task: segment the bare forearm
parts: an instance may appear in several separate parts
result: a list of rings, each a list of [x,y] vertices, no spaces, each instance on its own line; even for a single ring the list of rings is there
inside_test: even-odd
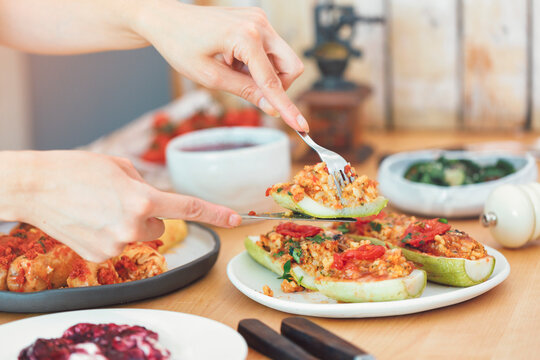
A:
[[[22,221],[20,209],[25,206],[30,207],[32,206],[27,196],[31,187],[33,187],[33,175],[32,177],[34,158],[34,152],[30,151],[0,151],[0,220],[5,221]]]
[[[139,10],[140,0],[0,0],[0,43],[18,49],[37,53],[56,54],[69,54],[118,49],[131,49],[147,46],[148,42],[132,31],[133,22]]]

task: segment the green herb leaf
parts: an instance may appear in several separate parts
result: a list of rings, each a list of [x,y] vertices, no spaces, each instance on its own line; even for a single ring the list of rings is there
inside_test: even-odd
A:
[[[48,252],[46,250],[46,248],[44,244],[40,238],[38,241],[38,243],[42,246],[44,253]]]
[[[345,224],[340,224],[337,228],[337,230],[344,234],[349,233],[347,232],[351,232],[350,231],[347,225]]]
[[[316,243],[321,244],[325,239],[319,234],[316,235],[312,237],[307,237],[306,240],[312,241]]]
[[[444,218],[439,218],[438,221],[445,224],[448,224],[448,220]]]
[[[279,251],[278,253],[274,253],[273,256],[273,257],[278,258],[284,255],[285,253],[285,251]]]
[[[280,187],[277,189],[277,193],[280,193],[283,189],[284,188]]]
[[[276,279],[283,279],[288,281],[292,280],[292,276],[290,274],[291,265],[291,261],[289,260],[284,264],[283,271],[284,271],[282,276],[281,276]]]
[[[293,196],[293,194],[289,191],[287,192],[289,196]]]
[[[405,243],[412,238],[411,233],[409,233],[400,241],[403,243]]]
[[[300,248],[295,248],[292,253],[292,256],[295,261],[300,264],[301,263],[302,251]]]
[[[370,225],[372,229],[373,230],[377,232],[380,232],[382,229],[382,225],[380,223],[374,222],[370,222]]]

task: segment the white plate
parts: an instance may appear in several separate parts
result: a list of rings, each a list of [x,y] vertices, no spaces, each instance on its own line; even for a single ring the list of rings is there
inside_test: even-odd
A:
[[[479,215],[482,211],[488,196],[496,188],[504,184],[521,184],[533,182],[537,179],[538,172],[535,159],[529,154],[519,155],[506,152],[498,152],[425,150],[427,151],[404,152],[395,154],[388,157],[379,165],[378,178],[380,192],[386,197],[393,206],[402,210],[431,217],[437,216],[446,217],[470,217]],[[499,179],[482,183],[448,187],[414,182],[405,179],[404,175],[409,166],[418,161],[434,160],[443,155],[449,159],[469,159],[482,165],[493,164],[499,159],[506,159],[516,167],[516,172]]]
[[[357,318],[390,316],[414,313],[447,306],[468,300],[484,293],[496,286],[506,279],[510,272],[510,266],[505,257],[499,252],[492,248],[485,246],[488,253],[496,258],[496,264],[493,274],[486,282],[466,288],[451,287],[428,282],[422,296],[418,298],[395,301],[359,303],[339,303],[317,292],[285,293],[281,291],[281,280],[277,280],[277,275],[256,262],[245,251],[233,258],[229,263],[227,269],[228,276],[233,285],[244,294],[255,301],[274,309],[293,314],[311,316],[338,318]],[[267,285],[275,292],[273,297],[267,296],[262,293],[263,285]]]
[[[16,359],[21,350],[34,342],[37,338],[54,338],[61,337],[64,331],[73,325],[83,322],[98,324],[103,323],[111,323],[143,326],[159,334],[159,342],[170,351],[172,360],[195,360],[220,359],[241,360],[247,357],[247,345],[241,335],[229,327],[216,321],[193,315],[168,311],[137,309],[102,309],[65,312],[34,317],[13,322],[0,326],[0,339],[10,339],[2,345],[1,359]]]

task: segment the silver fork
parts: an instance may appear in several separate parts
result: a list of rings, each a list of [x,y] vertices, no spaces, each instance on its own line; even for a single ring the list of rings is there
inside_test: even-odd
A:
[[[322,161],[326,163],[329,173],[333,178],[337,193],[341,203],[343,204],[342,194],[342,190],[347,184],[351,183],[355,180],[355,176],[346,176],[345,167],[350,164],[341,156],[338,154],[319,145],[313,141],[307,133],[297,131],[300,137],[318,154]]]

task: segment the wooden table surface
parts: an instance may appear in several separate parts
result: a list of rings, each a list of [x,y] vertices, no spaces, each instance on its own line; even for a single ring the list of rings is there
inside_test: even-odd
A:
[[[501,251],[511,264],[511,275],[501,284],[485,294],[460,304],[409,315],[360,319],[340,319],[312,318],[312,320],[365,349],[380,359],[531,359],[540,357],[540,334],[538,330],[540,321],[540,245],[538,241],[524,248],[512,250],[502,248],[492,240],[488,231],[482,228],[476,219],[451,221],[456,227],[469,233],[478,240]],[[251,300],[238,291],[229,281],[226,275],[226,266],[231,258],[243,251],[242,239],[247,235],[263,233],[272,227],[272,222],[263,222],[232,229],[216,229],[221,238],[222,249],[216,264],[206,277],[191,285],[174,293],[155,299],[130,304],[120,307],[170,310],[198,315],[213,319],[236,329],[239,320],[246,318],[258,318],[278,331],[282,319],[291,315],[262,306]],[[366,163],[356,166],[357,171],[375,178],[378,160],[381,155],[391,152],[437,146],[446,147],[488,141],[514,140],[527,144],[533,143],[537,135],[506,134],[490,135],[450,133],[416,133],[396,132],[387,134],[367,134],[363,139],[375,148],[375,154]],[[0,324],[34,315],[0,313]],[[261,355],[250,349],[248,359],[264,359]]]

